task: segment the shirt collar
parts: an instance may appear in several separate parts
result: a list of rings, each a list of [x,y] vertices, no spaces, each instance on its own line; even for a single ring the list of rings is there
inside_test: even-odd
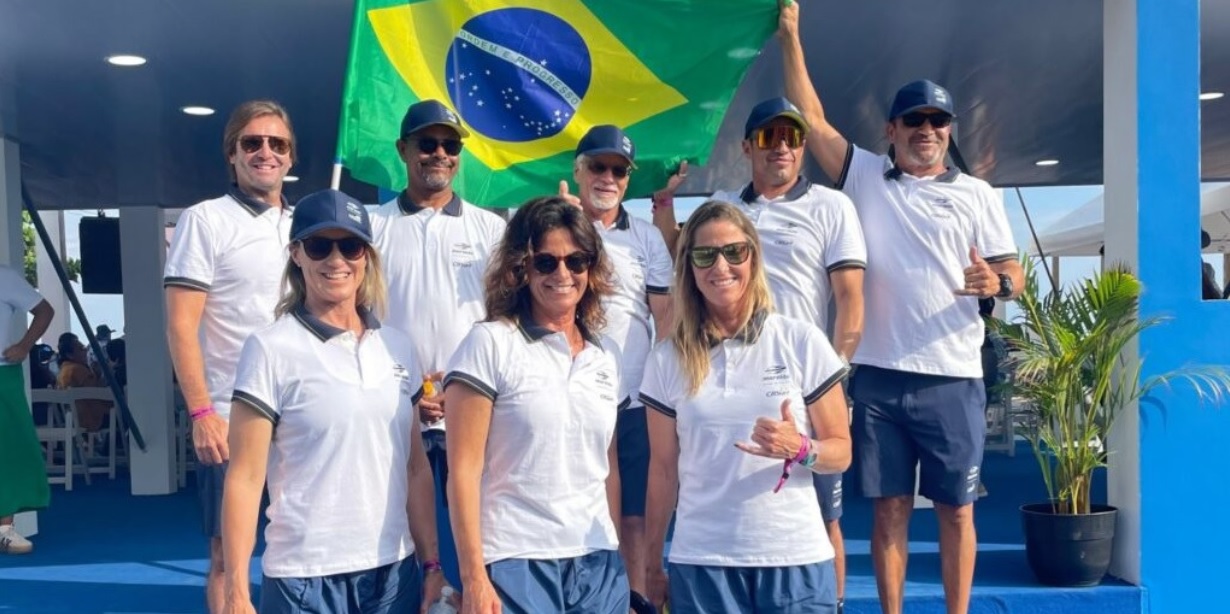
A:
[[[527,306],[517,314],[516,322],[518,329],[529,342],[535,342],[539,341],[543,338],[556,332],[549,329],[535,322]],[[593,345],[598,345],[599,341],[595,336],[591,335],[584,325],[578,322],[578,327],[584,339]]]
[[[321,342],[326,342],[347,331],[324,322],[308,311],[303,303],[299,303],[293,309],[291,313],[294,318],[317,337]],[[359,306],[357,310],[365,328],[369,330],[378,330],[381,326],[379,320],[365,307]]]
[[[226,193],[247,210],[254,217],[258,217],[273,207],[245,193],[239,188],[237,184],[233,183]],[[281,197],[281,203],[284,210],[288,207],[288,202],[284,194]]]
[[[620,204],[614,225],[614,228],[618,230],[630,230],[630,222],[628,213],[622,204]]]
[[[944,172],[934,177],[934,181],[945,183],[954,183],[960,174],[960,170],[952,167],[947,167]],[[891,166],[885,171],[884,176],[885,180],[899,180],[902,176],[907,174],[894,163],[890,162]]]
[[[756,343],[763,330],[764,324],[769,312],[765,310],[757,310],[743,327],[733,335],[730,339],[734,341],[738,341],[746,345],[751,345]],[[712,335],[709,335],[708,339],[710,348],[720,345],[723,340]]]
[[[793,186],[780,198],[789,201],[797,200],[803,197],[811,187],[811,182],[805,177],[800,175]],[[747,204],[753,204],[761,195],[755,192],[753,183],[749,182],[740,194],[740,199]]]
[[[403,191],[398,194],[397,200],[398,205],[403,214],[408,215],[413,215],[422,211],[427,208],[412,201],[409,196],[407,191]],[[453,192],[452,197],[448,203],[442,209],[443,213],[455,217],[460,217],[462,213],[461,200],[457,193]]]

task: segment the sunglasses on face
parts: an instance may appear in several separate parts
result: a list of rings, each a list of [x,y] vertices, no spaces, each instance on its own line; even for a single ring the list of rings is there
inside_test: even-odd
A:
[[[801,146],[803,142],[803,131],[795,126],[780,125],[756,130],[753,134],[751,139],[757,148],[763,150],[776,149],[779,143],[785,142],[788,148],[795,149]]]
[[[432,137],[422,137],[414,139],[420,152],[426,154],[433,154],[442,146],[447,156],[457,156],[461,151],[463,147],[462,141],[455,139],[439,139]]]
[[[240,147],[245,153],[252,154],[261,150],[265,142],[267,141],[271,150],[278,155],[286,155],[290,150],[290,140],[284,137],[263,135],[246,135],[240,137],[238,141]]]
[[[551,254],[543,253],[534,254],[531,260],[532,267],[540,274],[549,275],[557,271],[561,262],[572,274],[580,274],[586,272],[592,266],[593,260],[590,255],[580,252],[575,252],[563,257],[558,257]]]
[[[952,123],[953,117],[944,113],[932,113],[912,112],[901,116],[901,121],[904,126],[910,128],[917,128],[922,126],[924,122],[928,122],[934,129],[941,129],[947,127]]]
[[[747,260],[752,250],[751,243],[746,241],[719,246],[694,247],[689,251],[690,260],[693,266],[702,269],[706,269],[714,266],[719,254],[731,265],[739,265]]]
[[[300,241],[305,254],[314,261],[326,260],[333,252],[335,244],[345,260],[352,261],[358,260],[366,254],[366,243],[358,237],[349,237],[338,239],[332,239],[321,237],[309,237]]]
[[[590,161],[587,165],[588,170],[593,174],[597,176],[602,176],[609,169],[615,179],[621,179],[625,178],[629,175],[630,169],[627,165],[609,165],[599,161]]]

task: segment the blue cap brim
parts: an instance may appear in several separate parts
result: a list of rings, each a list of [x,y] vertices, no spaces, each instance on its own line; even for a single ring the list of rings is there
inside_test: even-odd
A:
[[[354,227],[334,220],[331,220],[313,225],[302,230],[290,239],[292,242],[299,241],[303,239],[325,230],[338,229],[346,231],[362,239],[370,245],[373,241],[371,235],[358,230]]]
[[[601,148],[582,152],[578,155],[584,155],[592,157],[597,155],[612,154],[623,158],[628,161],[630,166],[633,168],[638,168],[632,159],[628,157],[626,153],[619,149],[611,148]]]
[[[436,125],[448,127],[457,131],[460,138],[469,138],[470,134],[464,127],[459,124],[448,122],[430,122],[421,124],[403,132],[402,136],[404,137],[415,133],[425,128]]]
[[[808,132],[810,129],[808,124],[801,114],[792,111],[786,110],[766,118],[753,127],[746,133],[744,138],[750,138],[751,132],[760,128],[778,118],[787,118],[797,123],[804,133]]]

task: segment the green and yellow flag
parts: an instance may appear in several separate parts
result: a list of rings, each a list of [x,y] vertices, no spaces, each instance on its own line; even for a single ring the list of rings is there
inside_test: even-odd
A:
[[[664,184],[667,175],[684,159],[704,165],[735,90],[777,24],[777,0],[357,0],[340,127],[338,157],[355,179],[397,191],[406,185],[405,169],[394,148],[406,108],[418,100],[435,99],[456,110],[469,132],[456,188],[469,202],[492,207],[514,206],[527,198],[556,191],[560,179],[571,179],[573,153],[577,142],[592,125],[614,124],[623,128],[637,145],[637,169],[628,195],[645,195]]]

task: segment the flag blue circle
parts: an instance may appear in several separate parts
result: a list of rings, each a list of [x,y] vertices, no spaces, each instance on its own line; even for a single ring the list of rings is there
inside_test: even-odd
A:
[[[578,31],[561,18],[540,10],[524,8],[506,8],[483,13],[468,20],[454,39],[446,59],[447,90],[454,106],[472,128],[487,137],[510,142],[526,142],[549,137],[561,132],[571,119],[592,81],[592,61],[587,45]]]

